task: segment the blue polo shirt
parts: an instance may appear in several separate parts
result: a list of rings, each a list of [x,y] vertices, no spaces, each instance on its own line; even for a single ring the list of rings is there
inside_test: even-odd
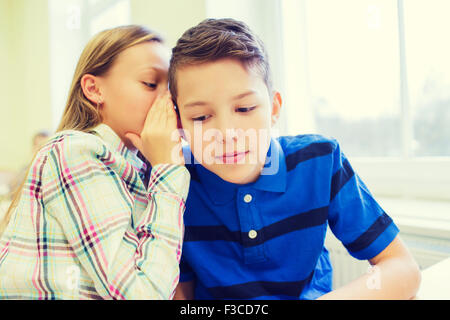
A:
[[[323,245],[328,226],[353,257],[360,259],[369,259],[380,253],[398,235],[398,229],[391,219],[376,202],[341,151],[337,141],[318,135],[283,136],[271,140],[266,163],[261,175],[254,183],[240,185],[227,182],[194,161],[189,149],[185,150],[187,167],[191,174],[191,183],[184,217],[185,233],[180,270],[180,282],[195,280],[195,299],[314,299],[332,290],[332,269],[328,252]]]

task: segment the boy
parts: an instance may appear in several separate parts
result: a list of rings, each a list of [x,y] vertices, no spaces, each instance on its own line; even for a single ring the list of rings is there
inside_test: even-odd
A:
[[[192,177],[184,218],[185,231],[180,280],[175,297],[179,299],[310,299],[322,298],[351,299],[393,298],[402,299],[412,298],[419,286],[420,274],[417,265],[398,236],[398,229],[388,215],[380,208],[341,152],[337,142],[318,135],[305,135],[271,138],[271,127],[278,119],[282,103],[280,93],[273,90],[267,56],[263,44],[244,23],[229,19],[207,19],[184,33],[173,50],[169,75],[170,91],[179,111],[181,123],[195,163],[185,160]],[[332,292],[332,271],[329,256],[324,244],[327,224],[355,258],[367,260],[376,267],[376,273],[367,274],[343,287]],[[376,289],[369,283],[374,274],[378,276]]]

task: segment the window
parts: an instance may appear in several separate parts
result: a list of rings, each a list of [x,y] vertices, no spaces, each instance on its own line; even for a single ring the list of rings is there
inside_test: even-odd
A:
[[[450,156],[450,46],[447,40],[450,27],[448,16],[450,9],[450,2],[446,0],[430,0],[426,1],[408,0],[404,1],[405,30],[405,40],[407,75],[409,90],[413,139],[410,152],[415,156]]]
[[[401,152],[401,121],[399,104],[398,37],[396,31],[396,10],[395,2],[390,0],[381,1],[369,5],[367,1],[355,0],[348,3],[340,1],[319,1],[315,0],[306,2],[307,14],[306,20],[308,69],[309,73],[310,102],[317,131],[323,134],[336,137],[343,146],[349,156],[399,156]]]
[[[385,0],[314,0],[292,1],[283,1],[285,24],[285,47],[292,52],[292,41],[304,51],[287,57],[288,66],[297,65],[295,73],[288,76],[287,82],[298,83],[299,77],[305,77],[309,107],[289,105],[291,114],[302,108],[309,108],[312,114],[310,118],[313,123],[307,126],[310,130],[337,137],[345,147],[349,156],[386,157],[431,156],[450,156],[450,100],[450,47],[445,40],[450,23],[445,14],[450,8],[450,3],[445,0],[422,1],[418,0],[399,1]],[[303,131],[302,123],[292,121],[288,129],[292,132]],[[299,19],[303,22],[293,26],[291,22]]]

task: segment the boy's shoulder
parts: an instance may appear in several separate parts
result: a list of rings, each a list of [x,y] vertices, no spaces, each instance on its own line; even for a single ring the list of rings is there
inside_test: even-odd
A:
[[[318,134],[300,134],[302,135],[297,135],[281,136],[277,138],[278,141],[285,154],[288,155],[295,153],[316,153],[320,154],[327,153],[331,153],[335,151],[338,147],[338,143],[336,139]]]

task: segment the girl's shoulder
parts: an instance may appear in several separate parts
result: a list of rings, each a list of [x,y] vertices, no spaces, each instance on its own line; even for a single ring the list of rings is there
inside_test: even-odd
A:
[[[49,149],[51,150],[56,148],[62,150],[66,151],[77,150],[96,150],[103,147],[105,143],[100,137],[92,132],[84,132],[76,130],[65,130],[56,133],[48,139],[46,143],[42,149]]]
[[[106,146],[103,140],[98,136],[92,133],[84,132],[76,130],[65,130],[56,133],[49,138],[36,155],[35,162],[47,162],[48,157],[51,157],[58,161],[66,161],[72,159],[91,157],[96,157],[97,155],[105,153]]]

